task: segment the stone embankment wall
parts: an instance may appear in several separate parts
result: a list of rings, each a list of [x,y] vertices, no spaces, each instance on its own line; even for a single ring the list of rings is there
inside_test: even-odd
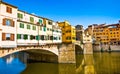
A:
[[[110,51],[108,50],[115,51],[120,51],[120,45],[93,45],[93,51],[102,51],[100,50],[106,51]]]

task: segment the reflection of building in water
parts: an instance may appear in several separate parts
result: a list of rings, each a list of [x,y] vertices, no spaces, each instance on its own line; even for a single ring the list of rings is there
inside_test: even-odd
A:
[[[7,64],[11,64],[12,63],[14,59],[18,59],[22,62],[26,64],[27,62],[28,54],[23,52],[18,52],[20,53],[16,53],[8,55],[2,58],[6,59],[5,60]]]
[[[11,55],[7,58],[6,59],[6,63],[9,64],[13,61],[14,57],[15,56]]]
[[[84,59],[83,59],[81,64],[80,65],[76,70],[76,73],[78,74],[82,73],[82,72],[85,74],[96,74],[96,72],[94,68],[94,62],[93,55],[84,55]],[[85,72],[83,72],[83,71],[84,71]]]

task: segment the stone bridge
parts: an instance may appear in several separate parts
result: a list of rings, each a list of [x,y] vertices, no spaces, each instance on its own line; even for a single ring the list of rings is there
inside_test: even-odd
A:
[[[39,52],[46,51],[52,53],[56,56],[57,56],[58,60],[56,61],[59,63],[75,63],[76,62],[75,57],[75,45],[73,44],[52,44],[54,45],[50,44],[52,45],[48,45],[34,46],[19,46],[15,48],[1,48],[0,51],[0,57],[3,57],[16,52],[25,51],[29,52],[29,51],[33,50],[37,50]]]
[[[84,54],[90,54],[93,52],[91,50],[93,49],[91,48],[92,46],[93,45],[89,44],[80,45],[80,43],[73,43],[69,44],[51,44],[50,46],[50,44],[38,46],[19,46],[15,48],[1,48],[0,51],[0,57],[3,57],[16,52],[25,51],[30,52],[31,50],[35,50],[37,52],[48,51],[44,53],[49,53],[47,52],[53,53],[56,57],[57,55],[57,62],[60,63],[76,63],[75,54],[75,46],[78,45],[80,49],[81,48],[84,49]],[[38,53],[35,54],[36,56],[35,57],[37,56],[36,54]],[[32,57],[33,58],[32,56],[33,56],[35,55],[30,56]],[[50,56],[46,57],[49,58],[49,57]],[[44,57],[43,54],[42,56]],[[33,54],[34,54],[34,53],[31,53]]]

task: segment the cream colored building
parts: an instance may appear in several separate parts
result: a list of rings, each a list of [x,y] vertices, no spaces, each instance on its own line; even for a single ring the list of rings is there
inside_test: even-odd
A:
[[[87,34],[83,33],[83,43],[92,43],[92,36],[87,33],[89,32],[85,33]]]
[[[4,2],[0,2],[0,47],[14,47],[21,46],[38,45],[42,45],[56,43],[61,43],[62,41],[61,34],[61,30],[56,22],[53,21],[49,19],[34,15],[35,14],[31,14],[20,10],[19,11],[17,7]]]
[[[0,47],[16,47],[16,34],[17,28],[16,30],[17,18],[17,13],[16,15],[18,8],[17,7],[4,2],[0,2]]]
[[[59,27],[58,23],[54,22],[53,23],[53,43],[61,43],[62,41],[62,32],[60,27]]]

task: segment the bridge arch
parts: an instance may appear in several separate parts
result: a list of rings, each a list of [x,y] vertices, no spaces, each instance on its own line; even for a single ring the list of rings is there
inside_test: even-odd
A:
[[[75,44],[75,53],[77,54],[85,52],[83,50],[83,46],[81,45]]]
[[[22,51],[35,50],[43,50],[48,51],[52,53],[53,53],[58,56],[58,49],[55,45],[54,47],[20,47],[8,49],[7,48],[5,49],[0,50],[0,57],[4,57],[5,56],[13,53]]]

